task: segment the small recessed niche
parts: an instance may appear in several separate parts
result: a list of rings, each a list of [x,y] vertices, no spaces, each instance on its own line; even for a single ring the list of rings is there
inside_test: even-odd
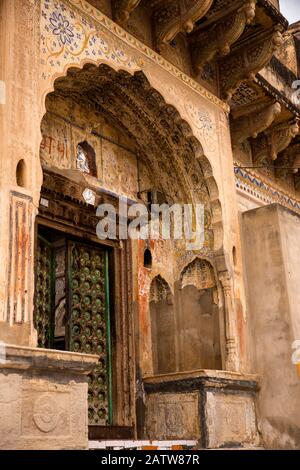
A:
[[[232,252],[233,262],[236,267],[237,261],[237,251],[235,246],[233,246]]]
[[[94,149],[87,141],[83,141],[77,145],[77,167],[81,172],[89,174],[92,176],[97,177],[96,156]]]
[[[144,267],[150,269],[152,268],[152,255],[150,249],[146,248],[144,252]]]
[[[27,182],[26,179],[27,178],[26,171],[26,165],[24,160],[22,158],[18,163],[16,169],[16,181],[18,186],[22,187],[26,187]]]

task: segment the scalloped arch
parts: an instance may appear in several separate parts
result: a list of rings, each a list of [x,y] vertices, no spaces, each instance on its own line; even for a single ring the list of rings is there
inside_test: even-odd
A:
[[[135,139],[142,155],[158,176],[162,170],[169,175],[167,186],[174,191],[176,187],[175,181],[180,181],[180,188],[174,196],[177,201],[197,203],[204,202],[209,209],[213,234],[213,242],[212,251],[219,256],[223,256],[223,230],[222,211],[217,184],[209,160],[205,155],[201,143],[193,134],[191,127],[180,115],[174,104],[167,103],[160,91],[152,87],[144,72],[138,71],[131,73],[122,69],[115,68],[103,62],[99,63],[91,60],[83,60],[81,64],[70,64],[60,73],[56,74],[52,82],[51,88],[44,94],[43,103],[43,112],[46,113],[46,101],[49,93],[59,93],[78,98],[83,96],[87,103],[95,105],[114,123]],[[157,155],[161,156],[160,160]]]

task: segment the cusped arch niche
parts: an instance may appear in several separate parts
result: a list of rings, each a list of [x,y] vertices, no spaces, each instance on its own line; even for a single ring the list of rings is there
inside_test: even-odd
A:
[[[209,369],[221,369],[220,330],[219,320],[220,314],[219,307],[218,292],[215,273],[211,263],[204,259],[196,258],[189,264],[183,270],[180,277],[180,286],[178,299],[179,305],[179,315],[178,322],[180,334],[179,352],[180,370],[186,370]]]
[[[149,298],[149,305],[151,325],[151,338],[152,352],[153,370],[154,374],[162,374],[172,372],[176,369],[175,325],[174,300],[169,284],[158,274],[151,282]]]
[[[46,109],[47,107],[47,97],[71,98],[77,102],[83,101],[89,106],[104,116],[115,126],[126,133],[136,144],[137,153],[147,167],[150,174],[154,176],[158,189],[169,196],[169,201],[187,203],[204,203],[208,221],[206,243],[206,251],[222,253],[223,237],[222,212],[217,187],[209,161],[205,156],[201,144],[193,135],[191,128],[187,122],[183,120],[174,106],[166,102],[158,90],[153,88],[143,72],[139,71],[132,74],[123,70],[116,70],[105,64],[85,63],[82,68],[70,67],[67,71],[66,75],[56,78],[52,91],[46,96]]]

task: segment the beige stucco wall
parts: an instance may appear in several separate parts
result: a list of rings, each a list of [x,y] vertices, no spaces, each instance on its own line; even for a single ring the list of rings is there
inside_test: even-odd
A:
[[[288,299],[290,311],[292,334],[295,340],[300,339],[300,314],[299,310],[300,304],[300,271],[299,267],[300,253],[299,235],[300,236],[300,217],[287,211],[280,211],[280,215],[281,241],[284,258],[284,262],[286,281],[288,289]]]
[[[269,448],[290,447],[300,448],[300,411],[299,407],[300,383],[296,367],[292,362],[292,345],[293,341],[300,338],[299,321],[299,286],[300,282],[299,255],[300,220],[298,216],[293,215],[280,206],[274,204],[246,212],[242,216],[243,244],[247,284],[249,315],[249,336],[251,340],[252,364],[253,370],[261,376],[261,389],[258,396],[259,424],[265,446]]]

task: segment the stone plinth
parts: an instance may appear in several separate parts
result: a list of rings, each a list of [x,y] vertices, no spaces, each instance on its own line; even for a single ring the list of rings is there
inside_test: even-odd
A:
[[[88,445],[87,396],[87,375],[98,360],[97,356],[33,348],[22,347],[2,344],[0,358],[0,449],[86,449]]]
[[[259,439],[256,425],[255,396],[258,389],[258,377],[253,375],[246,375],[222,371],[214,371],[203,370],[193,372],[171,374],[145,378],[144,387],[146,393],[145,406],[145,438],[166,440],[177,439],[199,440],[199,448],[229,448],[234,447],[249,448],[259,446]]]

